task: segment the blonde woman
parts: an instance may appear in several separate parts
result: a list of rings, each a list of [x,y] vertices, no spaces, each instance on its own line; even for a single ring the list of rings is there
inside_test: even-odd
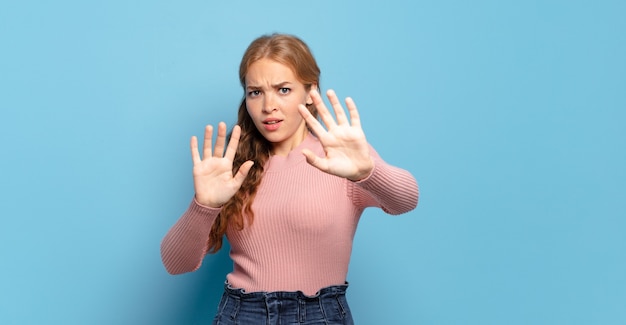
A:
[[[415,209],[418,199],[418,186],[412,175],[405,170],[386,164],[368,143],[362,130],[356,105],[352,99],[346,98],[347,115],[333,90],[326,93],[336,117],[331,116],[319,93],[320,70],[308,46],[294,35],[273,34],[257,38],[248,47],[241,61],[239,75],[244,94],[238,113],[238,120],[227,143],[227,126],[220,122],[217,127],[217,136],[213,145],[214,127],[206,126],[201,156],[196,136],[191,139],[195,196],[188,209],[167,233],[161,244],[162,260],[168,272],[178,274],[198,270],[206,254],[218,252],[226,235],[231,247],[230,256],[234,263],[233,271],[227,275],[225,289],[213,324],[354,324],[345,294],[348,284],[346,280],[354,235],[363,210],[368,207],[378,207],[390,214],[400,214]]]

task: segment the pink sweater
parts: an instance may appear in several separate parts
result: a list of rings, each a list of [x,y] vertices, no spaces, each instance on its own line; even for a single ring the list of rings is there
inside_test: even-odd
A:
[[[253,225],[246,225],[242,231],[228,229],[227,238],[231,246],[230,256],[234,263],[234,270],[226,276],[230,286],[244,289],[248,292],[265,291],[301,291],[308,295],[313,295],[321,288],[345,283],[355,233],[360,216],[366,207],[379,207],[389,214],[402,214],[415,208],[418,200],[418,188],[415,180],[409,172],[387,164],[371,149],[375,164],[374,170],[369,177],[358,182],[354,182],[322,172],[308,164],[301,152],[306,147],[319,156],[323,156],[323,149],[317,138],[309,134],[302,143],[286,157],[271,156],[252,207],[255,214]],[[198,270],[207,251],[206,243],[212,225],[221,209],[203,206],[193,200],[187,210],[165,236],[161,245],[162,260],[169,274],[178,274]]]

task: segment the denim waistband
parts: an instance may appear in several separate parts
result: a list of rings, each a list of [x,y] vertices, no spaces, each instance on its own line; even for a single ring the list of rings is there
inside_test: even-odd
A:
[[[268,298],[302,300],[316,300],[320,298],[334,297],[338,295],[345,295],[349,285],[347,281],[344,285],[334,285],[322,288],[314,296],[309,296],[300,291],[284,291],[262,292],[247,292],[243,289],[239,288],[233,288],[227,281],[225,284],[225,292],[230,295],[235,296],[244,301],[260,301]]]

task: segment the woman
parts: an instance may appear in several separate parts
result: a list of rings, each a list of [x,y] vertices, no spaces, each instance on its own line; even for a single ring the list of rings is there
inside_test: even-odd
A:
[[[368,143],[361,128],[356,106],[350,97],[346,99],[349,119],[334,92],[328,90],[327,95],[335,114],[336,120],[323,103],[319,90],[320,71],[307,45],[292,35],[274,34],[257,38],[250,44],[241,61],[239,75],[245,95],[239,108],[238,119],[226,144],[226,125],[220,122],[217,128],[217,139],[212,147],[213,128],[210,124],[205,130],[202,158],[199,152],[197,137],[191,138],[195,196],[189,207],[163,239],[161,249],[163,262],[168,272],[176,274],[198,270],[206,253],[215,253],[221,248],[224,235],[229,240],[234,268],[227,276],[225,290],[213,324],[352,324],[353,320],[345,296],[347,285],[346,278],[353,240],[359,218],[366,207],[379,207],[391,214],[405,213],[417,206],[418,186],[409,172],[386,164]],[[326,129],[317,119],[318,111]]]

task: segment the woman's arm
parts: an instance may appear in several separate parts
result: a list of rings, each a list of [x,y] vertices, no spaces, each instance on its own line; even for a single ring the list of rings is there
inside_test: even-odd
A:
[[[213,208],[200,205],[194,198],[188,209],[172,227],[163,239],[161,245],[161,255],[162,261],[169,274],[178,274],[195,271],[200,267],[207,252],[207,242],[211,228],[220,211],[220,208]]]
[[[356,105],[352,99],[348,97],[346,101],[349,117],[345,112],[334,91],[328,90],[327,95],[336,117],[334,118],[316,91],[312,90],[310,94],[322,120],[326,128],[309,112],[305,106],[300,105],[300,112],[310,129],[315,133],[323,147],[324,151],[323,155],[319,156],[307,149],[303,151],[308,163],[324,172],[347,179],[349,194],[356,206],[363,208],[369,206],[377,206],[391,214],[399,214],[410,211],[416,207],[418,199],[418,189],[416,181],[408,171],[389,165],[382,160],[367,141],[361,126],[359,114]]]
[[[232,173],[234,159],[240,136],[240,127],[236,125],[233,129],[230,140],[226,146],[226,125],[221,121],[218,125],[217,137],[214,148],[212,142],[213,126],[209,125],[205,128],[204,140],[201,156],[198,144],[198,140],[195,136],[191,138],[190,145],[193,167],[193,174],[195,197],[188,209],[166,235],[162,241],[161,248],[162,261],[168,272],[172,274],[178,274],[198,270],[207,251],[208,241],[211,229],[223,205],[237,192],[254,162],[248,161],[243,163],[235,174]]]
[[[388,164],[379,157],[372,147],[370,149],[374,162],[374,168],[371,174],[366,178],[357,182],[349,182],[348,187],[351,196],[355,205],[362,207],[374,206],[382,208],[385,212],[394,215],[405,213],[414,209],[418,205],[419,191],[418,184],[410,172]]]

